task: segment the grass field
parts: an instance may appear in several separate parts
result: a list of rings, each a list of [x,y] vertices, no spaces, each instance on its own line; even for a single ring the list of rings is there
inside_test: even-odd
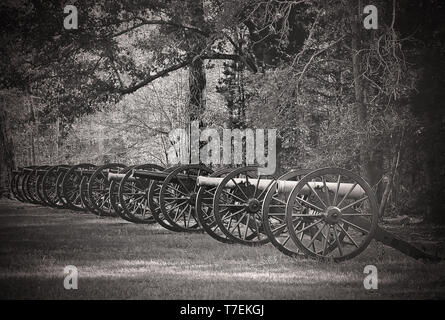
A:
[[[102,218],[67,210],[59,210],[16,202],[11,200],[0,200],[0,299],[263,299],[445,299],[445,261],[438,264],[426,264],[407,257],[393,249],[374,242],[358,258],[342,263],[323,263],[307,259],[292,259],[283,255],[271,245],[254,248],[237,245],[220,244],[205,234],[173,233],[155,225],[135,225],[116,218]],[[363,268],[370,263],[378,268],[379,286],[377,290],[365,290],[363,284]],[[75,265],[79,272],[78,290],[65,290],[63,286],[64,275],[63,270],[66,265]],[[443,229],[437,228],[427,234],[421,229],[403,229],[418,237],[425,237],[443,244]]]

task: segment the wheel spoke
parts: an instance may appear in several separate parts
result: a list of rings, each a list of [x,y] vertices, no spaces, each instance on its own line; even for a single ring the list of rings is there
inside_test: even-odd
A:
[[[313,188],[310,184],[311,183],[307,183],[305,184],[309,187],[313,194],[315,194],[315,195],[320,202],[324,207],[325,208],[327,208],[326,204],[324,202],[318,194]],[[321,211],[323,211],[322,209]]]
[[[243,201],[249,200],[247,199],[249,198],[239,186],[233,178],[231,180],[244,196],[245,198]]]
[[[353,223],[349,222],[348,220],[342,219],[340,220],[347,224],[356,229],[367,234],[369,233],[369,231],[358,226]]]
[[[314,226],[323,221],[323,219],[321,219],[313,223],[308,226],[303,228],[303,229],[298,230],[298,232],[296,232],[297,234],[303,232],[308,229]]]
[[[259,225],[258,224],[257,219],[254,218],[255,226],[257,232],[258,240],[261,240],[260,231]]]
[[[242,202],[245,202],[246,200],[247,199],[243,199],[239,197],[234,194],[227,192],[229,191],[223,190],[223,193],[227,194],[229,196],[233,197]]]
[[[301,198],[297,196],[297,201],[300,202],[300,201],[315,209],[320,212],[321,212],[325,211],[321,208]],[[295,209],[299,211],[299,209],[294,206],[294,210]]]
[[[184,209],[181,210],[178,216],[178,211],[180,210],[176,211],[176,213],[174,219],[174,220],[176,223],[179,219],[184,213],[187,208],[187,206],[185,206]]]
[[[247,219],[246,226],[244,234],[244,239],[248,238],[247,237],[247,233],[249,228],[248,227],[250,220],[250,215],[247,215]]]
[[[342,208],[339,209],[342,211],[351,207],[368,199],[370,197],[366,196],[362,198]]]
[[[241,212],[245,210],[243,209],[245,208],[241,209],[235,212],[230,214],[230,215],[225,217],[225,219],[231,218],[237,215]]]
[[[313,236],[311,239],[310,243],[307,245],[308,247],[313,244],[316,239],[322,230],[326,227],[327,223],[323,223],[325,224],[320,228],[318,230]],[[314,247],[314,251],[315,253],[315,249]]]
[[[339,174],[338,177],[337,182],[337,186],[334,197],[332,204],[332,205],[336,205],[337,200],[338,196],[338,194],[340,186],[341,174]]]
[[[230,233],[234,232],[232,231],[236,229],[236,227],[238,227],[242,220],[243,220],[247,213],[244,213],[241,217],[237,222]],[[240,236],[241,238],[241,233]]]
[[[341,244],[341,243],[338,236],[337,230],[334,225],[333,227],[335,239],[337,243],[337,247],[339,251],[341,257],[342,255],[343,257],[343,250]]]
[[[340,207],[344,200],[347,199],[347,198],[349,195],[351,193],[358,183],[356,182],[355,181],[353,185],[349,190],[344,196],[341,201],[337,204],[337,207]]]
[[[259,185],[259,181],[261,180],[261,176],[260,174],[257,178],[257,182],[255,186],[254,193],[253,197],[255,198],[256,197],[256,193],[258,189]]]
[[[327,202],[327,203],[330,207],[331,203],[329,193],[329,191],[327,187],[326,182],[325,176],[322,176],[323,186],[324,186],[325,194]]]
[[[344,234],[345,234],[357,248],[359,247],[357,243],[354,240],[343,227],[343,226],[339,224],[339,226]]]
[[[264,193],[265,194],[268,190],[271,184],[275,182],[275,180],[271,179],[271,180],[267,186],[260,194],[257,198],[259,201],[262,197]]]

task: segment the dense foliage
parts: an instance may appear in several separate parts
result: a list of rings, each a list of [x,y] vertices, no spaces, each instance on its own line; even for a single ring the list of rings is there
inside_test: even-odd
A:
[[[63,30],[63,1],[25,1],[0,4],[4,18],[0,23],[4,32],[1,37],[0,89],[17,89],[25,96],[39,96],[38,123],[45,125],[38,136],[51,141],[57,131],[57,161],[74,162],[79,160],[102,161],[106,158],[129,163],[144,161],[165,162],[166,136],[170,129],[197,119],[203,123],[219,127],[278,128],[280,170],[298,167],[340,166],[358,171],[373,185],[380,199],[382,214],[421,214],[436,221],[443,221],[445,143],[444,139],[445,119],[443,101],[445,78],[443,3],[435,0],[410,1],[406,0],[372,1],[378,9],[378,29],[369,31],[363,27],[365,2],[333,0],[274,1],[235,0],[103,1],[77,1],[80,29]],[[16,151],[16,164],[25,165],[37,159]],[[24,141],[21,126],[11,128],[16,146]],[[23,125],[36,124],[36,117],[20,120]],[[7,110],[30,109],[19,103]],[[69,145],[88,146],[73,149]]]

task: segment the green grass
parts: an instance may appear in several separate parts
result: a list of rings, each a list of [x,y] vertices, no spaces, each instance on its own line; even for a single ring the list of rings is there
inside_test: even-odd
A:
[[[407,257],[393,249],[374,242],[359,256],[350,261],[339,263],[323,263],[308,259],[292,259],[283,255],[271,245],[256,248],[218,243],[205,234],[173,233],[155,225],[136,225],[114,218],[99,218],[92,215],[25,204],[3,199],[0,203],[0,298],[5,299],[258,299],[414,299],[445,298],[445,263],[425,264]],[[363,269],[369,263],[378,267],[379,289],[371,291],[365,290],[363,286]],[[63,286],[63,268],[68,265],[75,265],[79,272],[79,290],[65,290]]]

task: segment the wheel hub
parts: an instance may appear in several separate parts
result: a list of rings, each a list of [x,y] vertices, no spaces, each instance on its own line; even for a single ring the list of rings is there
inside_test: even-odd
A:
[[[324,214],[326,223],[333,224],[339,223],[342,216],[341,210],[337,207],[333,206],[331,206],[327,208],[325,213]]]
[[[247,200],[246,208],[247,212],[251,213],[252,214],[257,213],[261,208],[261,202],[254,198]]]
[[[196,199],[196,195],[195,193],[191,193],[187,198],[188,198],[187,202],[191,205],[195,205]]]

